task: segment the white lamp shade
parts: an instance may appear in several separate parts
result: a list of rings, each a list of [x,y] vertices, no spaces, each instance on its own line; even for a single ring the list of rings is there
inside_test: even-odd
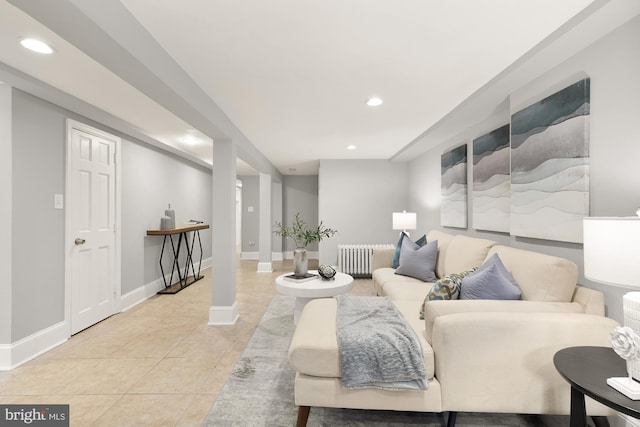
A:
[[[640,218],[636,217],[604,217],[598,218],[590,217],[583,220],[584,239],[584,265],[585,277],[595,281],[623,287],[640,288]]]
[[[393,230],[416,230],[416,213],[408,212],[395,212],[392,214]]]

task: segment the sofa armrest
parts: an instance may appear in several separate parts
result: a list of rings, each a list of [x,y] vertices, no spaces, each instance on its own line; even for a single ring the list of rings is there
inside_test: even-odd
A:
[[[572,301],[576,302],[582,305],[585,313],[603,316],[605,315],[605,310],[604,295],[602,292],[582,286],[578,285],[574,292]]]
[[[371,270],[372,272],[379,268],[391,268],[392,266],[393,257],[395,253],[395,248],[373,248],[372,254],[371,265]]]
[[[570,398],[569,386],[557,372],[553,364],[553,355],[560,349],[573,346],[609,346],[609,333],[618,324],[613,319],[595,315],[568,313],[536,313],[499,312],[495,313],[461,313],[442,316],[435,320],[432,345],[435,353],[435,374],[442,387],[443,409],[455,411],[557,414],[569,414]],[[592,415],[606,415],[610,413],[607,409],[589,401],[588,408]]]

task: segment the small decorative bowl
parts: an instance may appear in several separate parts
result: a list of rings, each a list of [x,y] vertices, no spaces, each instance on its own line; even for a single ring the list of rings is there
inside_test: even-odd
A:
[[[318,268],[318,273],[324,281],[325,280],[333,280],[336,273],[336,270],[331,267],[332,266],[326,265],[320,265]]]

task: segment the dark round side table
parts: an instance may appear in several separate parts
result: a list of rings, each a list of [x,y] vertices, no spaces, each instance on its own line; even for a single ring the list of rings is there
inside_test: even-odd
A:
[[[554,364],[560,375],[571,384],[571,427],[587,427],[587,419],[585,407],[585,395],[617,411],[635,418],[640,418],[640,401],[631,400],[621,393],[606,384],[607,378],[614,377],[627,377],[626,362],[615,353],[610,347],[595,347],[585,346],[583,347],[571,347],[558,351],[554,356]]]

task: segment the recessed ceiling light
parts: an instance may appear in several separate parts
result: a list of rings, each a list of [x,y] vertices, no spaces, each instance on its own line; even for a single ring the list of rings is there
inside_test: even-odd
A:
[[[53,49],[49,45],[42,41],[30,38],[27,38],[20,40],[21,45],[25,48],[35,52],[45,54],[49,54],[53,53]]]
[[[346,147],[348,151],[349,150],[355,150],[357,147],[354,145],[350,145]]]
[[[372,97],[367,100],[366,103],[368,106],[373,107],[380,106],[383,102],[383,100],[381,98],[377,97]]]

